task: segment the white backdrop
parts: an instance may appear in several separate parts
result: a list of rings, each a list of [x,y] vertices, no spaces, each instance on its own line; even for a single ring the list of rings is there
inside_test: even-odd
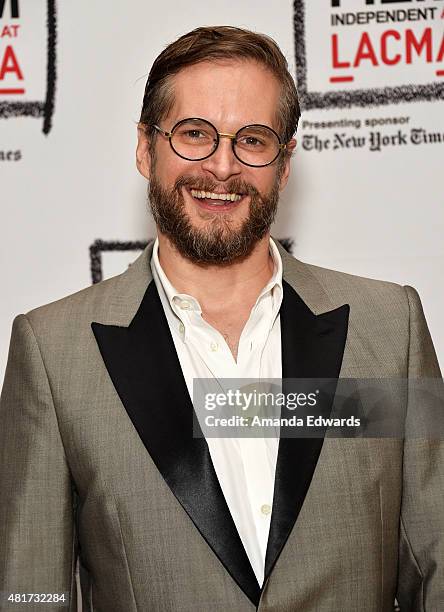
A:
[[[149,2],[140,0],[110,3],[105,0],[59,0],[57,7],[57,78],[52,128],[47,136],[42,133],[43,120],[29,117],[0,118],[0,196],[1,200],[0,249],[2,276],[0,308],[0,384],[3,377],[13,316],[78,290],[91,283],[88,247],[96,240],[143,240],[153,235],[153,225],[147,211],[145,182],[135,170],[136,121],[139,115],[147,73],[154,58],[168,42],[198,25],[230,24],[264,32],[275,38],[288,58],[291,71],[295,74],[294,6],[290,1],[259,2],[251,0]],[[444,298],[442,270],[444,266],[442,165],[444,122],[442,99],[368,107],[313,109],[303,111],[290,183],[285,193],[273,235],[294,239],[293,253],[302,260],[351,273],[413,285],[419,291],[441,364],[444,360]],[[16,41],[0,37],[0,64],[6,45],[15,45],[29,100],[40,97],[46,66],[44,30],[45,0],[20,0],[21,29]],[[415,127],[443,135],[443,141],[420,145],[388,146],[379,151],[370,151],[370,132],[379,129],[384,135],[398,132],[399,124],[372,129],[368,127],[316,127],[309,123],[387,117],[407,117],[406,132]],[[105,277],[120,272],[136,254],[109,254],[104,259]],[[366,146],[333,149],[335,133],[365,138]],[[314,137],[332,141],[330,150],[313,150]],[[0,102],[20,100],[19,95],[0,95]],[[19,160],[7,159],[7,151],[20,151]],[[13,23],[6,9],[0,27]],[[364,1],[348,0],[347,6],[365,7]],[[309,37],[316,35],[313,22]]]

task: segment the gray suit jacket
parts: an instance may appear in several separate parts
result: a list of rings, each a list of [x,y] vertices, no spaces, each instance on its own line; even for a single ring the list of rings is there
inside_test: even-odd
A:
[[[440,440],[352,439],[280,439],[264,587],[259,588],[219,486],[205,440],[192,437],[191,423],[192,407],[168,327],[150,271],[151,243],[125,273],[15,318],[0,408],[0,572],[1,610],[42,610],[43,604],[7,604],[5,593],[66,593],[70,603],[47,608],[76,611],[75,565],[80,555],[83,608],[97,612],[206,612],[210,611],[263,612],[378,612],[392,610],[396,595],[403,611],[444,611],[444,446]],[[284,295],[281,311],[283,377],[372,377],[376,378],[439,377],[440,371],[417,293],[412,288],[361,278],[308,265],[291,257],[280,247],[283,259]]]

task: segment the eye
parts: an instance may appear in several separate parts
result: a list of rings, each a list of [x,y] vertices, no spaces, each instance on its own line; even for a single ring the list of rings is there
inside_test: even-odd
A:
[[[240,142],[243,144],[252,147],[256,147],[264,144],[265,143],[258,138],[254,136],[246,136],[242,138],[241,137]]]
[[[181,133],[187,138],[194,139],[198,139],[204,136],[203,132],[200,132],[202,131],[195,129],[191,129],[193,130],[185,130]]]
[[[175,139],[184,142],[201,144],[202,143],[211,140],[211,136],[206,129],[200,129],[196,127],[192,127],[184,126],[175,133]]]

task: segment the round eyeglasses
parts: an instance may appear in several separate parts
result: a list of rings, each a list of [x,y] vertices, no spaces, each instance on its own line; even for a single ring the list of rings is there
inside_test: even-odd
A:
[[[247,125],[238,130],[236,134],[220,133],[209,121],[199,118],[186,118],[175,124],[169,133],[153,123],[152,127],[169,139],[171,148],[180,157],[189,161],[201,161],[211,156],[217,150],[221,137],[230,138],[234,155],[243,164],[253,167],[262,167],[270,165],[277,159],[281,152],[286,149],[287,145],[282,143],[277,133],[270,127],[259,124]]]

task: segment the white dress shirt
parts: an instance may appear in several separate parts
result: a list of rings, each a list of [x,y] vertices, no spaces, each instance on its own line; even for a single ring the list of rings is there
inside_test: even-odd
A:
[[[265,379],[282,377],[280,318],[279,313],[283,295],[281,255],[270,237],[270,252],[274,262],[274,273],[258,297],[239,339],[237,362],[234,358],[222,334],[202,318],[202,311],[198,301],[190,295],[177,292],[166,276],[160,264],[158,254],[158,238],[154,244],[151,262],[153,277],[165,312],[190,397],[193,398],[193,378],[244,378]],[[279,442],[278,438],[208,438],[207,442],[214,468],[231,514],[259,584],[263,585],[266,550],[271,518],[276,464]]]

